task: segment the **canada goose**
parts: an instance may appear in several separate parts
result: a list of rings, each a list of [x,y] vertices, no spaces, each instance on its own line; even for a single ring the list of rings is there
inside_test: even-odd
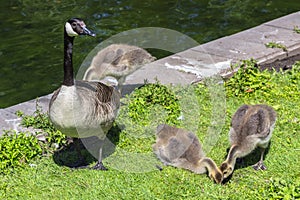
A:
[[[213,160],[205,156],[200,143],[197,137],[191,132],[164,124],[162,124],[157,127],[156,142],[153,146],[153,151],[157,156],[164,164],[169,165],[176,167],[187,169],[197,174],[202,174],[208,171],[209,177],[217,183],[221,183],[223,180],[223,176],[221,172]]]
[[[267,148],[272,135],[274,128],[276,120],[276,113],[272,107],[266,105],[257,105],[242,105],[236,112],[233,116],[231,122],[231,127],[229,133],[229,138],[231,145],[227,158],[221,165],[220,167],[225,179],[232,174],[237,159],[245,156],[249,154],[257,147],[261,147],[261,159],[252,167],[256,170],[265,170],[266,168],[263,162],[263,158],[266,147]]]
[[[62,85],[59,89],[55,91],[50,101],[49,108],[49,113],[50,119],[56,128],[69,137],[82,138],[93,136],[97,136],[102,142],[105,138],[105,135],[112,126],[112,124],[116,117],[120,104],[120,93],[112,87],[106,85],[100,82],[93,82],[74,80],[72,58],[73,41],[76,36],[83,35],[95,36],[95,34],[88,30],[82,19],[76,18],[72,18],[66,22],[64,30],[64,77]],[[97,164],[92,168],[103,170],[107,169],[103,166],[102,159],[102,144],[99,150],[99,156]]]
[[[86,71],[83,79],[88,81],[95,80],[100,80],[108,76],[114,77],[118,82],[118,86],[121,87],[127,76],[142,66],[155,60],[156,58],[154,57],[145,50],[139,47],[125,44],[112,44],[103,49],[96,54],[92,60],[90,67]]]

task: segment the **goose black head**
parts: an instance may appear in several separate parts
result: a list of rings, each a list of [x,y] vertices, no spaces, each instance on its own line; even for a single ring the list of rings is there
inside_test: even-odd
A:
[[[79,18],[72,18],[67,21],[65,25],[65,30],[68,35],[68,36],[73,37],[80,35],[86,35],[93,36],[93,37],[97,35],[91,31],[88,29],[87,29],[85,24],[83,20]]]

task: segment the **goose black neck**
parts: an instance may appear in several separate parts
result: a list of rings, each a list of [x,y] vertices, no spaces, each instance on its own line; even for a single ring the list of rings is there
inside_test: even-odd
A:
[[[73,66],[72,57],[73,45],[74,37],[69,37],[65,30],[64,32],[64,76],[63,85],[69,86],[73,86],[74,85],[74,81]]]

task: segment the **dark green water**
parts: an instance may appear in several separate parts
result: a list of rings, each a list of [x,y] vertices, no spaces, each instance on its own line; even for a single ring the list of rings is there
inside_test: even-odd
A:
[[[200,43],[204,43],[221,37],[235,33],[287,14],[300,10],[300,2],[293,0],[247,0],[243,1],[233,0],[196,0],[182,1],[160,0],[100,0],[78,1],[72,0],[58,1],[16,0],[12,1],[0,1],[0,59],[1,63],[0,70],[0,108],[2,108],[47,94],[59,87],[63,76],[62,72],[63,46],[63,25],[67,19],[74,16],[83,18],[90,29],[96,32],[97,38],[81,38],[75,41],[74,65],[79,67],[86,55],[100,42],[120,32],[141,27],[161,27],[176,30],[191,37]]]

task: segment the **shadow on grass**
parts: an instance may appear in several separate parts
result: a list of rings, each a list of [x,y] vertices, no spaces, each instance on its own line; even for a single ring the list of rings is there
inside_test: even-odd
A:
[[[241,158],[238,158],[236,162],[235,167],[233,172],[228,178],[224,179],[223,184],[226,184],[231,179],[234,174],[235,171],[241,169],[251,166],[255,165],[260,159],[261,155],[261,153],[260,148],[256,148],[253,152],[246,156]],[[264,153],[264,159],[263,159],[264,161],[266,157],[269,152],[271,145],[271,140],[270,143],[266,149]],[[225,158],[224,158],[225,160],[227,156],[230,149],[229,147],[227,150],[227,154]],[[267,165],[266,167],[268,167]],[[253,170],[255,170],[254,168]]]
[[[60,166],[66,166],[72,168],[78,168],[86,166],[96,162],[99,155],[99,148],[101,144],[101,140],[94,136],[94,137],[76,139],[78,138],[70,138],[68,144],[61,149],[57,151],[53,154],[53,159],[56,164]],[[109,156],[115,152],[115,148],[119,141],[119,136],[121,129],[115,124],[109,131],[103,143],[103,148],[102,157],[103,159]],[[79,153],[82,155],[80,157]]]

